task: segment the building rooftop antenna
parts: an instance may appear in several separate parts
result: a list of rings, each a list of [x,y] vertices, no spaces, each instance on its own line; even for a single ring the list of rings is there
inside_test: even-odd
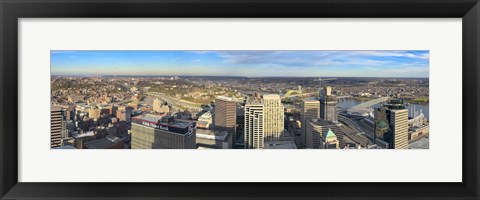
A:
[[[314,81],[318,81],[319,83],[319,99],[321,99],[321,98],[322,92],[321,94],[322,90],[322,86],[321,83],[322,81],[320,76],[319,75],[318,79],[314,79]]]

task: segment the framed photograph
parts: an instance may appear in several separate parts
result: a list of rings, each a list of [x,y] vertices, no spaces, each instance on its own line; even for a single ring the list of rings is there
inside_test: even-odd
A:
[[[391,1],[335,1],[327,0],[299,1],[282,0],[264,1],[158,0],[136,1],[43,0],[33,1],[6,1],[0,1],[1,22],[0,149],[0,189],[1,199],[256,199],[479,199],[479,139],[478,120],[480,3],[476,0],[455,1],[439,0]]]

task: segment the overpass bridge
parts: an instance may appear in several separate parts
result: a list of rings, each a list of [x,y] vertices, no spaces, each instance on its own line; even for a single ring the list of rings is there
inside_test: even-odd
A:
[[[367,115],[374,109],[370,108],[375,105],[380,103],[385,102],[390,98],[388,97],[380,97],[380,98],[369,100],[371,101],[364,102],[360,104],[358,104],[347,109],[347,113],[352,114]]]

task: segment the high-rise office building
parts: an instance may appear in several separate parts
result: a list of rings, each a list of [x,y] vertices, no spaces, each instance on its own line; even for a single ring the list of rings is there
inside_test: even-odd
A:
[[[184,120],[173,119],[173,116],[162,116],[147,114],[134,117],[132,118],[131,139],[131,148],[134,149],[196,149],[196,133],[195,122]]]
[[[284,108],[279,95],[264,95],[261,102],[250,102],[245,105],[244,133],[245,141],[245,148],[254,149],[260,149],[264,147],[265,142],[271,142],[280,141],[282,134],[284,130]]]
[[[215,100],[214,122],[216,131],[217,130],[223,131],[227,131],[228,134],[232,135],[232,139],[234,145],[236,141],[236,117],[237,103],[235,99],[227,97],[222,96],[218,96]]]
[[[264,123],[264,107],[262,103],[249,103],[245,105],[244,134],[245,148],[250,149],[262,149],[264,146],[264,129],[263,131]]]
[[[58,147],[62,146],[61,145],[62,138],[65,138],[66,130],[66,124],[63,107],[57,106],[52,106],[51,109],[51,148]]]
[[[403,109],[399,110],[391,110],[390,113],[390,127],[391,125],[393,139],[392,144],[392,148],[397,149],[408,149],[408,110],[406,109]]]
[[[337,108],[337,101],[336,96],[331,95],[331,90],[332,90],[330,86],[326,86],[328,87],[325,87],[325,95],[321,96],[320,101],[320,118],[321,118],[325,120],[331,121],[336,123],[338,121]]]
[[[301,127],[300,136],[302,144],[305,145],[306,143],[306,125],[307,121],[311,119],[315,119],[319,118],[320,114],[320,104],[318,100],[305,100],[302,102],[301,109]]]
[[[389,130],[387,116],[387,109],[384,107],[379,107],[381,108],[376,108],[374,111],[374,122],[375,136],[374,134],[375,140],[379,139],[381,140],[385,140],[385,136],[387,135]]]
[[[408,149],[408,111],[403,103],[403,101],[399,99],[391,99],[387,104],[383,105],[383,108],[379,108],[375,109],[374,115],[375,121],[375,135],[376,139],[379,139],[388,143],[389,148],[398,149]]]
[[[264,115],[264,133],[266,141],[279,141],[282,134],[284,130],[284,107],[282,103],[281,104],[281,99],[279,95],[270,94],[270,95],[263,95]]]

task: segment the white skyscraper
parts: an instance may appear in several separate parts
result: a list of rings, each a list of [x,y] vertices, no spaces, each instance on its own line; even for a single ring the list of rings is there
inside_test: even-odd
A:
[[[279,141],[281,135],[284,130],[284,108],[279,95],[264,95],[262,101],[262,102],[253,102],[245,104],[245,148],[254,149],[259,149],[264,147],[265,141]]]
[[[390,121],[392,129],[393,135],[393,148],[396,149],[408,149],[408,110],[406,109],[402,109],[400,110],[391,110],[390,113]]]
[[[255,104],[245,104],[245,113],[244,130],[245,148],[250,149],[262,149],[264,146],[264,109],[263,104],[259,103]]]
[[[281,135],[284,130],[284,107],[282,103],[281,104],[281,99],[279,95],[263,95],[264,113],[264,125],[265,141],[279,141]]]

